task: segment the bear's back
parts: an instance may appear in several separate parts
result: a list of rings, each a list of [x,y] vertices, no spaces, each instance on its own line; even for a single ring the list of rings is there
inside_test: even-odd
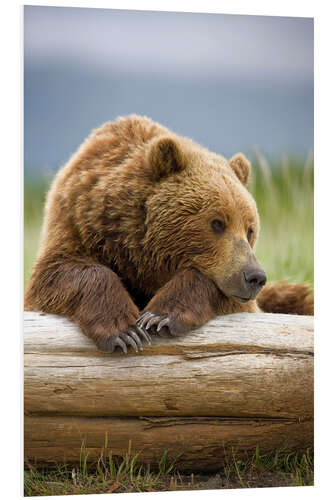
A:
[[[108,264],[112,261],[117,262],[123,266],[130,266],[131,251],[137,252],[137,246],[142,236],[144,213],[143,203],[151,183],[143,166],[145,145],[155,137],[170,132],[166,129],[148,118],[134,115],[127,118],[120,118],[115,122],[108,122],[93,131],[56,175],[47,196],[39,255],[58,252],[81,255],[91,255]]]

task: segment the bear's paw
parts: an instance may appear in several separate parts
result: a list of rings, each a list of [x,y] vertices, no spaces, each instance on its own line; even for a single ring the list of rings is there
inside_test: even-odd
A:
[[[108,338],[104,341],[97,343],[98,349],[104,352],[108,352],[113,353],[118,346],[126,355],[128,351],[127,347],[132,347],[138,353],[138,348],[143,351],[143,345],[140,336],[149,344],[151,344],[151,339],[148,333],[139,327],[133,327],[126,330],[126,331],[119,334],[115,334],[111,333]]]
[[[180,319],[174,316],[170,316],[165,314],[158,314],[151,311],[144,311],[139,317],[137,321],[137,327],[145,330],[145,331],[153,329],[154,332],[159,335],[164,336],[164,334],[168,334],[173,337],[178,336],[183,334],[186,330]]]

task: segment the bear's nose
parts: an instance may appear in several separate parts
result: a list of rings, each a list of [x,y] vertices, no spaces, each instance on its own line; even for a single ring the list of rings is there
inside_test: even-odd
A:
[[[265,284],[267,279],[266,274],[262,269],[254,268],[250,268],[244,271],[244,278],[246,283],[251,289],[255,290],[255,289],[263,287]]]

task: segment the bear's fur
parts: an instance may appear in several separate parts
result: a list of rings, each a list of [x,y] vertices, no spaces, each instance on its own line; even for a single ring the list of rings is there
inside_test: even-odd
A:
[[[141,338],[149,339],[148,332],[160,330],[176,335],[203,324],[217,315],[246,311],[251,312],[260,311],[255,298],[266,280],[264,273],[254,256],[253,249],[259,233],[259,219],[255,202],[245,187],[250,173],[250,163],[240,152],[228,161],[186,138],[181,137],[147,118],[133,115],[102,126],[93,132],[56,176],[48,194],[39,253],[25,295],[25,309],[64,315],[77,323],[86,335],[92,338],[100,349],[112,352],[117,345],[127,352],[127,346],[142,348]],[[286,285],[282,288],[269,287],[258,295],[259,304],[263,310],[281,311],[285,306],[287,312],[312,314],[313,302],[309,289],[303,287],[303,297],[299,299],[299,287],[290,288]]]

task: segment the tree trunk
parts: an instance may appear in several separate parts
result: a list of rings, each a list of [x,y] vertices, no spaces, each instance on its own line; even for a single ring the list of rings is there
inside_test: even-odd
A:
[[[224,459],[232,453],[253,452],[257,445],[266,452],[283,447],[293,450],[311,446],[313,441],[313,317],[272,314],[238,314],[219,317],[202,327],[181,338],[155,338],[152,345],[139,352],[105,354],[97,351],[91,340],[85,337],[75,325],[64,318],[40,313],[25,312],[25,459],[37,462],[78,462],[83,441],[88,454],[88,461],[96,460],[102,453],[123,456],[131,443],[132,452],[140,452],[140,462],[155,464],[167,448],[171,459],[181,453],[178,463],[179,469],[203,470],[219,468]]]

